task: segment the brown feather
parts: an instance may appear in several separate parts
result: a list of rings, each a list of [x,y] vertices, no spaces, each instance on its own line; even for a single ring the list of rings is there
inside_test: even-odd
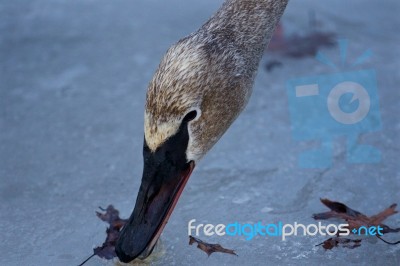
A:
[[[179,41],[168,50],[149,85],[147,93],[145,121],[145,138],[150,149],[154,150],[176,132],[183,118],[187,112],[194,108],[201,110],[201,116],[189,124],[190,138],[187,154],[188,160],[198,160],[213,146],[237,117],[246,105],[251,94],[254,80],[261,57],[286,6],[288,0],[227,0],[217,12],[197,31]]]

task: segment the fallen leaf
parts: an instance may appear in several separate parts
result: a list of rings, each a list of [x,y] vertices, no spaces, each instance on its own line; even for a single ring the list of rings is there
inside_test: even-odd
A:
[[[382,232],[383,234],[390,233],[395,233],[400,232],[400,228],[392,228],[382,223],[388,217],[397,213],[396,208],[397,204],[393,204],[386,209],[375,215],[367,216],[360,212],[355,210],[340,202],[332,201],[328,199],[320,199],[322,203],[330,209],[330,211],[321,213],[313,214],[313,218],[317,220],[321,220],[333,218],[337,218],[345,220],[348,224],[348,228],[350,232],[354,229],[358,230],[361,226],[368,227],[375,226],[379,226],[383,228]],[[322,245],[326,249],[331,249],[334,247],[341,246],[349,248],[353,248],[357,247],[361,245],[361,239],[354,240],[346,238],[334,237],[327,240],[316,246]],[[387,241],[383,239],[378,235],[376,235],[379,239],[386,243],[391,244],[399,244],[400,241],[393,243]]]
[[[320,49],[324,47],[332,47],[336,45],[336,34],[322,29],[321,27],[323,23],[316,16],[316,12],[313,10],[309,10],[308,16],[309,24],[307,28],[299,29],[296,32],[306,31],[301,34],[296,33],[294,34],[286,34],[284,27],[281,23],[278,24],[273,36],[268,47],[268,51],[276,52],[284,56],[295,58],[300,58],[310,56],[315,56]]]
[[[353,209],[340,202],[335,202],[328,199],[321,199],[321,202],[332,211],[327,212],[314,214],[313,218],[317,220],[324,219],[335,218],[339,218],[344,220],[348,222],[350,230],[354,229],[358,229],[362,226],[370,227],[371,226],[381,226],[383,229],[383,233],[395,232],[399,232],[400,228],[393,229],[386,225],[382,223],[385,219],[392,215],[397,213],[396,208],[397,204],[393,204],[388,208],[381,212],[375,215],[369,217],[360,212]]]
[[[278,25],[274,33],[268,47],[268,52],[279,54],[286,57],[295,58],[301,58],[309,56],[315,56],[320,49],[324,47],[334,47],[336,44],[336,34],[332,32],[324,31],[313,28],[310,29],[305,33],[301,35],[295,34],[288,35],[284,33],[284,28],[282,24],[278,24]]]
[[[102,221],[106,222],[110,225],[106,231],[107,236],[105,241],[102,245],[97,247],[93,249],[93,254],[79,265],[80,266],[84,265],[88,260],[97,255],[98,256],[105,259],[110,260],[117,256],[115,252],[115,245],[117,240],[119,236],[120,231],[127,221],[127,219],[121,219],[119,216],[119,211],[114,208],[113,205],[109,205],[106,209],[99,207],[101,211],[105,211],[105,213],[96,212],[97,217],[99,217]]]
[[[197,243],[197,247],[203,251],[209,256],[213,253],[216,252],[226,253],[238,256],[237,255],[234,251],[234,250],[224,248],[219,244],[210,244],[203,241],[199,239],[192,236],[189,236],[189,245],[192,245],[193,243]]]
[[[315,246],[319,246],[322,245],[324,249],[328,250],[333,248],[339,246],[345,247],[351,249],[359,247],[361,244],[361,239],[352,239],[336,237],[332,237],[334,238],[330,238],[321,243]]]

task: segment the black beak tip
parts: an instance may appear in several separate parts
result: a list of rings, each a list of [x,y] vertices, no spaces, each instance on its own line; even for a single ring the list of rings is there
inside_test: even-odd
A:
[[[127,254],[127,252],[125,252],[122,244],[120,241],[118,241],[116,247],[115,245],[115,250],[116,254],[120,261],[124,263],[128,263],[136,258],[132,256]]]
[[[156,152],[152,152],[147,146],[146,142],[144,142],[143,154],[145,162],[141,184],[134,209],[128,221],[121,230],[115,246],[115,253],[121,262],[127,263],[137,258],[143,260],[151,254],[170,215],[194,167],[194,161],[187,162],[186,155],[186,151],[189,138],[186,122],[180,128],[178,133],[168,139]]]
[[[121,233],[115,247],[115,252],[117,256],[121,262],[127,263],[133,260],[140,255],[141,251],[137,250],[138,246],[133,244],[135,243],[133,239],[135,238],[131,237],[130,231],[126,232],[128,228],[124,228]]]

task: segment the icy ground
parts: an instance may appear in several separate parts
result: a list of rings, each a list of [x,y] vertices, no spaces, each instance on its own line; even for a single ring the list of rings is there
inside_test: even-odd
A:
[[[198,28],[220,6],[221,0],[192,1],[137,1],[70,1],[66,0],[44,1],[2,0],[0,4],[0,213],[0,265],[76,265],[92,253],[92,248],[104,242],[106,225],[93,214],[98,206],[106,206],[111,203],[127,218],[134,205],[142,171],[143,114],[146,86],[166,49],[175,41]],[[375,54],[364,67],[375,68],[377,74],[383,131],[360,136],[363,142],[378,147],[383,154],[380,164],[348,164],[345,159],[345,138],[336,139],[334,166],[327,170],[310,170],[298,168],[297,154],[314,144],[296,142],[291,139],[289,114],[285,83],[290,78],[331,71],[310,57],[303,59],[278,58],[284,65],[267,73],[263,67],[269,55],[263,59],[249,106],[221,140],[196,168],[162,236],[162,252],[151,261],[155,265],[335,265],[400,265],[400,246],[390,246],[378,241],[364,242],[361,247],[351,250],[342,248],[326,251],[314,246],[323,241],[325,237],[293,237],[284,242],[277,238],[259,237],[248,242],[242,237],[199,237],[237,250],[239,257],[216,253],[210,257],[188,243],[187,222],[193,218],[202,223],[259,222],[312,223],[311,213],[326,211],[319,201],[320,196],[342,201],[367,214],[373,214],[395,202],[400,203],[399,139],[400,77],[399,0],[383,1],[298,1],[292,0],[283,18],[286,33],[304,32],[307,27],[309,10],[314,10],[323,29],[335,31],[339,36],[349,39],[349,57],[353,59],[369,48]],[[115,264],[94,257],[87,266]],[[338,49],[324,49],[331,59],[339,60]],[[400,214],[386,220],[389,225],[400,226]],[[387,236],[392,240],[398,240],[400,236]]]

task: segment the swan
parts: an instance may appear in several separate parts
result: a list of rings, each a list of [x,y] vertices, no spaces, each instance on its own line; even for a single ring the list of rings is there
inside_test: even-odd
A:
[[[245,107],[249,99],[260,60],[279,20],[289,0],[226,0],[219,9],[200,29],[179,41],[167,50],[147,89],[144,119],[144,140],[143,151],[144,165],[141,183],[134,209],[127,223],[123,228],[117,241],[115,251],[121,262],[128,262],[138,257],[144,259],[151,253],[177,202],[196,164],[220,138]]]

